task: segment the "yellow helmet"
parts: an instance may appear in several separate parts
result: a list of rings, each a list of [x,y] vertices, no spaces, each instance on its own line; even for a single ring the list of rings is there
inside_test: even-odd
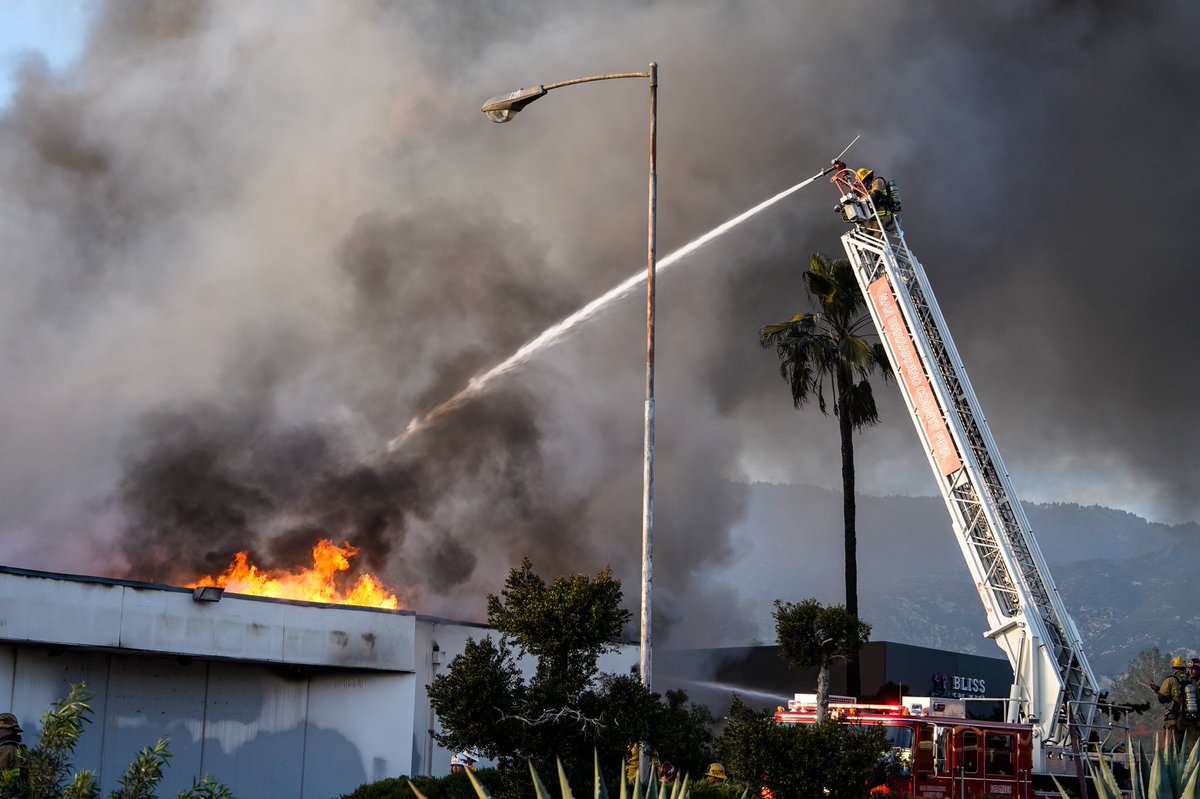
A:
[[[726,772],[724,766],[719,763],[711,763],[705,775],[707,777],[709,777],[723,781],[726,779]]]
[[[873,170],[865,168],[861,168],[857,170],[856,175],[864,184],[874,176]]]
[[[1176,656],[1172,661],[1171,666],[1174,669],[1182,669],[1186,667],[1186,663],[1183,657]]]

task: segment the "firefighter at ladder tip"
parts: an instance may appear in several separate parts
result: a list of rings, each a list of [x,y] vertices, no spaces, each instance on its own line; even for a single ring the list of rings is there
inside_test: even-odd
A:
[[[1156,691],[1159,703],[1166,705],[1164,712],[1164,729],[1176,744],[1181,742],[1185,735],[1193,741],[1200,732],[1200,702],[1197,695],[1200,690],[1200,659],[1194,658],[1189,662],[1176,655],[1171,662],[1172,673],[1164,679],[1160,685],[1147,684],[1149,688]]]
[[[878,230],[881,222],[885,232],[895,232],[895,216],[901,209],[899,190],[895,182],[876,175],[874,169],[863,167],[852,171],[874,206],[879,222],[874,219],[869,220],[866,225],[869,229]],[[834,159],[831,170],[841,171],[848,169],[844,161]],[[837,206],[834,211],[841,213],[841,207]]]

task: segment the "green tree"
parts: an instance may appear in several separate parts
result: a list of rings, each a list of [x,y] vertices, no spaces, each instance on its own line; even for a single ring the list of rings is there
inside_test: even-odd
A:
[[[889,745],[881,726],[844,723],[828,720],[813,724],[781,725],[774,722],[771,710],[755,711],[735,697],[728,714],[724,732],[716,744],[717,755],[732,772],[734,779],[744,784],[755,796],[763,783],[768,784],[776,799],[808,799],[812,797],[827,797],[831,799],[862,799]]]
[[[585,575],[561,576],[549,585],[533,571],[531,562],[526,557],[520,567],[511,571],[500,596],[489,595],[487,602],[489,624],[502,635],[512,640],[520,650],[537,658],[536,672],[529,686],[533,699],[549,706],[570,704],[588,687],[597,672],[596,662],[600,654],[616,651],[615,642],[633,614],[619,606],[622,595],[620,582],[613,577],[611,568],[604,569],[593,579]]]
[[[1149,739],[1163,729],[1163,716],[1156,698],[1157,688],[1166,676],[1171,673],[1170,663],[1172,658],[1171,654],[1163,654],[1155,647],[1140,652],[1131,660],[1123,673],[1116,678],[1109,692],[1108,701],[1114,704],[1132,707],[1133,711],[1121,721],[1129,726],[1131,734],[1136,738]]]
[[[808,599],[798,603],[786,603],[776,600],[774,614],[778,643],[783,657],[800,668],[818,668],[817,706],[818,721],[824,721],[828,712],[830,670],[833,660],[840,657],[849,658],[855,655],[869,638],[871,627],[850,613],[843,605],[824,607],[815,599]]]
[[[100,789],[95,775],[90,769],[73,774],[72,757],[86,724],[91,722],[92,710],[88,703],[93,696],[82,682],[71,686],[67,697],[56,703],[42,718],[42,732],[37,745],[18,752],[20,768],[0,773],[0,797],[7,799],[100,799]],[[170,757],[167,740],[159,739],[154,746],[143,749],[125,771],[109,799],[156,799],[155,791]],[[193,787],[178,794],[177,799],[234,799],[228,789],[207,775],[200,781],[193,781]]]
[[[632,615],[621,607],[622,588],[608,567],[592,577],[577,575],[560,577],[549,583],[536,574],[528,557],[510,573],[499,596],[488,596],[488,622],[501,636],[471,642],[428,687],[428,696],[444,730],[434,738],[450,749],[475,749],[499,762],[500,770],[513,779],[513,790],[525,790],[528,758],[543,773],[556,773],[556,758],[561,759],[569,774],[591,774],[594,750],[602,763],[619,764],[631,744],[644,741],[666,758],[698,763],[709,757],[711,715],[703,708],[687,707],[686,694],[669,694],[666,700],[646,689],[634,675],[599,675],[597,657],[618,648],[614,642]],[[523,654],[535,659],[534,675],[526,683],[515,660]]]
[[[664,695],[656,725],[654,745],[656,750],[677,766],[680,776],[687,775],[694,780],[700,780],[712,761],[711,745],[713,741],[712,728],[716,720],[707,706],[690,703],[686,692],[681,690],[667,690]]]
[[[893,373],[881,343],[868,340],[874,335],[874,325],[865,310],[865,300],[849,261],[814,253],[802,278],[810,300],[819,310],[799,313],[786,322],[761,327],[760,342],[764,348],[774,348],[780,360],[780,374],[789,384],[794,406],[799,408],[815,396],[821,413],[828,414],[825,385],[829,385],[834,400],[833,413],[838,421],[841,441],[845,566],[845,607],[853,616],[858,616],[856,519],[853,433],[878,423],[879,417],[869,378],[877,372],[886,380]],[[857,659],[850,668],[851,692],[858,694]]]

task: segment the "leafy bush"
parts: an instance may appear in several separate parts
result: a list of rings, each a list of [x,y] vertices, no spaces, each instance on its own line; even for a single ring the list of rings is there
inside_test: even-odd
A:
[[[746,791],[743,787],[727,783],[713,784],[702,781],[689,783],[689,792],[691,799],[740,799]]]
[[[71,686],[68,696],[54,705],[42,718],[42,733],[36,746],[18,751],[19,768],[0,773],[0,797],[7,799],[100,799],[100,790],[94,772],[86,770],[73,774],[72,756],[86,724],[91,722],[92,710],[87,703],[93,696],[82,682]],[[156,799],[155,791],[170,757],[167,740],[161,738],[154,746],[143,749],[124,772],[109,799]],[[177,799],[234,799],[229,789],[207,776],[199,781],[193,781],[193,787],[178,794]]]
[[[634,799],[690,799],[689,784],[685,779],[672,784],[659,784],[653,780],[643,786],[639,777],[632,787],[632,793],[624,782],[619,782],[619,798],[626,799],[630,796]],[[598,752],[593,751],[593,784],[591,793],[594,799],[608,799],[610,794],[600,771]],[[531,761],[528,766],[535,799],[552,799],[552,795],[538,773]],[[562,762],[558,760],[556,764],[559,788],[561,799],[575,799]],[[493,793],[479,781],[475,772],[469,772],[464,775],[470,780],[475,794],[471,799],[493,799]],[[414,783],[408,782],[416,799],[433,799],[421,791]],[[515,796],[528,796],[526,791],[509,794]],[[619,773],[624,773],[624,763]],[[740,799],[747,799],[744,794]]]
[[[390,778],[362,785],[351,793],[342,795],[339,799],[413,799],[410,783],[428,799],[477,799],[477,795],[466,773],[461,772],[442,777],[426,777],[428,776]],[[499,771],[492,769],[483,769],[473,773],[479,782],[492,793],[501,792],[504,781]]]
[[[786,725],[775,724],[771,711],[756,712],[735,697],[728,715],[728,723],[716,746],[719,759],[755,794],[765,776],[776,799],[806,799],[825,796],[831,799],[858,799],[865,795],[867,786],[885,752],[890,748],[881,726],[850,724],[829,720],[814,724]]]

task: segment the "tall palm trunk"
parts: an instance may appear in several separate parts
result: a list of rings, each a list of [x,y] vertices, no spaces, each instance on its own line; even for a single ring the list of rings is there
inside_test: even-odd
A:
[[[837,374],[838,413],[841,443],[843,496],[846,609],[856,620],[859,616],[857,582],[857,558],[855,480],[853,440],[853,428],[849,398],[850,376],[844,367],[838,367]],[[858,698],[861,686],[858,656],[856,652],[848,655],[846,663],[846,689],[848,695]]]
[[[837,378],[838,402],[838,415],[841,441],[845,559],[845,602],[847,611],[857,619],[859,615],[857,583],[855,479],[853,439],[853,429],[848,398],[849,376],[844,369],[839,368]]]

